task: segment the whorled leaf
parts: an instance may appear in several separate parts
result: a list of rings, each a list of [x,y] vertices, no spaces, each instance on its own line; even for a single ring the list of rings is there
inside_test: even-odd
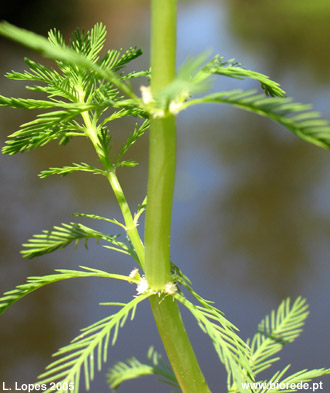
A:
[[[172,263],[172,279],[186,288],[201,305],[196,305],[188,300],[179,287],[179,291],[173,295],[176,299],[188,308],[195,318],[202,331],[210,337],[220,360],[224,365],[227,371],[229,380],[236,386],[238,386],[238,391],[242,393],[247,393],[240,387],[243,382],[254,382],[254,373],[251,367],[251,351],[249,345],[244,342],[236,333],[238,330],[236,326],[226,319],[222,312],[213,306],[213,302],[205,299],[196,292],[192,287],[191,282],[181,271],[177,266]]]
[[[126,230],[126,228],[124,224],[115,219],[105,218],[107,217],[99,216],[94,214],[80,213],[75,213],[74,216],[77,217],[84,217],[92,219],[106,221],[114,224],[120,227],[125,230]]]
[[[223,57],[215,56],[209,63],[204,66],[200,72],[200,76],[207,75],[222,75],[233,78],[239,79],[243,79],[247,78],[259,81],[266,94],[273,97],[276,96],[281,97],[285,97],[286,95],[285,91],[281,89],[280,84],[272,80],[267,76],[258,72],[246,69],[241,64],[237,62],[233,59],[225,61]]]
[[[105,42],[106,30],[102,24],[97,24],[88,32],[77,30],[73,35],[69,46],[67,46],[62,34],[56,30],[50,31],[48,40],[43,37],[16,27],[3,21],[0,25],[0,34],[38,51],[51,58],[57,63],[58,71],[28,59],[24,59],[30,69],[22,73],[13,71],[7,74],[8,78],[35,83],[27,88],[47,94],[47,99],[42,100],[0,97],[0,106],[29,109],[52,110],[38,115],[36,119],[22,125],[20,129],[12,134],[3,149],[4,154],[13,154],[42,146],[53,140],[60,139],[60,143],[68,142],[73,136],[88,136],[87,116],[94,118],[95,127],[102,129],[107,122],[123,116],[133,116],[145,118],[147,114],[136,104],[138,100],[131,88],[124,80],[139,76],[143,76],[147,73],[131,73],[127,75],[122,71],[126,64],[142,54],[141,50],[134,48],[130,48],[126,51],[109,50],[100,60],[99,56]],[[116,111],[110,115],[102,115],[110,109]],[[120,90],[130,98],[123,98],[120,94]],[[125,162],[121,165],[130,165]]]
[[[249,362],[250,354],[249,348],[237,334],[234,330],[238,329],[224,317],[221,312],[213,307],[197,306],[181,295],[177,293],[172,295],[189,310],[195,318],[202,331],[210,337],[220,360],[224,365],[228,373],[231,377],[236,386],[238,386],[241,393],[247,393],[241,386],[242,383],[247,381],[252,382],[254,379]]]
[[[55,386],[60,388],[54,391],[58,393],[67,393],[67,386],[71,384],[72,388],[71,393],[79,393],[80,380],[83,371],[86,391],[90,389],[90,383],[94,378],[95,369],[100,371],[103,363],[107,362],[108,348],[111,339],[111,344],[114,345],[118,336],[119,329],[123,327],[130,314],[133,321],[137,305],[150,296],[150,294],[143,294],[126,303],[108,303],[108,305],[119,306],[119,311],[82,330],[80,335],[73,340],[70,344],[62,348],[53,355],[59,358],[53,362],[47,367],[45,372],[39,376],[38,385],[44,384],[55,383]],[[45,393],[53,392],[52,388],[48,388]]]
[[[133,356],[124,362],[116,362],[113,367],[110,368],[107,375],[107,381],[111,389],[117,390],[122,383],[126,381],[149,375],[158,375],[163,379],[159,380],[179,390],[179,386],[173,371],[169,365],[163,361],[161,355],[155,351],[153,347],[150,347],[148,354],[148,363],[142,363]]]
[[[42,234],[33,235],[33,238],[29,239],[28,243],[23,244],[24,250],[21,252],[24,257],[31,258],[50,253],[59,249],[65,248],[74,241],[76,246],[81,240],[85,239],[85,244],[86,248],[88,239],[94,238],[98,241],[103,240],[112,244],[117,251],[123,252],[129,254],[131,253],[130,248],[124,243],[117,240],[119,235],[107,235],[89,228],[87,226],[77,223],[71,223],[69,224],[63,224],[60,226],[54,226],[52,230],[44,230]]]
[[[84,55],[65,45],[63,38],[57,31],[51,33],[50,37],[50,41],[39,35],[12,25],[7,22],[2,22],[0,25],[0,34],[6,37],[41,53],[46,57],[68,64],[75,66],[80,65],[93,72],[99,77],[104,78],[130,97],[135,99],[135,96],[130,87],[121,80],[119,76],[109,69],[105,69]]]
[[[101,169],[92,166],[88,164],[84,163],[76,164],[78,163],[74,163],[70,166],[66,166],[58,168],[50,168],[47,170],[43,170],[39,175],[40,178],[45,178],[52,175],[56,175],[65,176],[72,173],[77,171],[88,172],[95,174],[98,174],[105,175],[105,171]]]
[[[327,120],[320,118],[320,113],[310,110],[312,106],[294,102],[291,98],[271,97],[266,97],[260,94],[257,94],[255,90],[246,91],[238,90],[223,92],[211,94],[201,98],[191,100],[181,105],[181,110],[190,106],[202,103],[224,103],[269,118],[285,127],[302,139],[308,142],[327,149],[330,149],[330,126]]]
[[[261,322],[258,327],[258,330],[252,340],[248,340],[248,343],[251,347],[251,367],[255,374],[257,374],[271,366],[274,361],[278,360],[278,358],[273,358],[273,355],[280,351],[284,345],[295,340],[300,334],[305,321],[309,313],[308,310],[308,306],[305,299],[298,297],[291,306],[290,302],[290,298],[288,298],[282,302],[277,310],[273,310],[270,315],[266,316]]]
[[[322,368],[320,369],[306,370],[302,370],[284,378],[285,373],[287,372],[290,367],[290,364],[282,370],[275,373],[270,379],[266,380],[259,381],[252,384],[253,390],[254,393],[282,393],[284,392],[291,393],[304,390],[314,390],[314,391],[323,389],[323,382],[320,383],[318,382],[310,384],[313,379],[318,378],[330,374],[330,369],[326,369]],[[237,390],[229,390],[233,393],[237,392]],[[245,384],[243,386],[250,386],[252,385]]]
[[[19,285],[13,290],[7,291],[0,299],[0,314],[4,312],[10,306],[28,294],[35,291],[40,288],[53,283],[63,280],[74,278],[97,277],[110,278],[122,280],[130,282],[135,281],[130,277],[116,274],[112,274],[104,271],[88,267],[80,266],[83,271],[76,270],[58,269],[54,270],[58,273],[49,275],[28,277],[26,283]]]
[[[5,145],[2,150],[3,154],[7,154],[11,155],[28,150],[34,149],[47,144],[53,140],[68,138],[74,134],[79,133],[80,127],[72,120],[81,112],[76,109],[75,110],[65,111],[56,111],[44,114],[38,116],[36,120],[23,124],[19,130],[10,135]]]
[[[121,161],[121,160],[123,156],[128,150],[145,132],[149,127],[149,120],[145,120],[140,127],[136,124],[134,130],[131,134],[129,134],[127,139],[125,143],[123,145],[119,153],[116,158],[115,163],[115,167],[122,166],[125,161]]]

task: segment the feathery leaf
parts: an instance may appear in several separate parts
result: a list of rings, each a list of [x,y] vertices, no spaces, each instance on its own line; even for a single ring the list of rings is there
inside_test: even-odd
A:
[[[107,381],[110,387],[115,390],[125,381],[138,378],[142,376],[151,375],[158,375],[162,377],[160,381],[166,383],[175,388],[179,389],[178,383],[171,367],[163,361],[161,355],[155,351],[153,347],[150,347],[148,354],[148,364],[142,363],[134,357],[132,357],[124,362],[116,362],[114,366],[109,371],[107,375]]]
[[[3,154],[7,154],[11,155],[28,150],[34,149],[38,147],[43,146],[53,140],[62,139],[71,135],[71,131],[76,132],[80,130],[79,125],[71,120],[80,112],[76,110],[70,111],[56,111],[39,115],[36,120],[26,123],[21,126],[22,128],[9,136],[10,139],[6,141],[6,145],[2,149]]]
[[[264,97],[264,95],[257,94],[254,90],[247,91],[237,90],[226,92],[214,93],[199,99],[194,99],[183,104],[181,108],[184,109],[190,106],[200,103],[225,103],[269,118],[279,123],[287,128],[299,137],[306,141],[327,149],[330,149],[330,127],[328,121],[320,118],[320,113],[310,110],[312,106],[293,102],[292,98],[268,97]]]
[[[123,163],[128,163],[125,161],[120,161],[123,156],[128,150],[137,140],[137,139],[141,137],[148,128],[149,126],[149,120],[145,120],[139,128],[137,124],[136,123],[133,133],[129,134],[129,135],[125,143],[122,147],[115,161],[115,167],[122,166],[123,166]]]
[[[126,253],[130,253],[129,248],[126,244],[116,240],[119,235],[107,235],[89,228],[79,223],[71,223],[69,224],[62,224],[62,226],[54,226],[53,230],[44,230],[42,234],[35,235],[27,243],[22,246],[26,248],[21,252],[24,257],[31,258],[49,253],[64,248],[69,245],[75,240],[76,247],[80,240],[85,239],[85,244],[86,248],[88,239],[93,238],[97,239],[97,241],[104,240],[111,243]]]
[[[196,306],[181,294],[176,293],[172,296],[188,308],[197,321],[200,329],[210,337],[220,360],[224,365],[227,371],[232,376],[234,383],[239,387],[241,393],[246,393],[242,387],[241,383],[248,381],[253,382],[253,374],[250,367],[250,351],[248,347],[235,332],[237,328],[223,316],[221,312],[214,307],[207,301],[203,300],[204,306]]]
[[[241,64],[232,59],[224,62],[223,57],[216,56],[206,65],[202,69],[199,76],[216,74],[238,79],[243,79],[248,78],[256,80],[260,82],[261,86],[265,91],[266,95],[282,97],[285,97],[286,93],[282,90],[277,82],[273,81],[267,76],[263,74],[253,71],[245,69]]]
[[[139,205],[138,206],[137,212],[134,215],[134,221],[135,225],[138,225],[138,221],[140,217],[146,209],[147,205],[147,196],[146,196],[141,204]]]
[[[258,331],[251,341],[251,367],[255,375],[271,366],[274,361],[279,359],[272,356],[280,351],[284,345],[293,341],[298,337],[302,330],[302,327],[308,315],[308,306],[305,299],[298,297],[292,305],[290,303],[290,299],[288,298],[282,302],[276,312],[273,310],[270,315],[266,316],[261,322],[258,327]],[[247,343],[250,344],[250,339]]]
[[[131,47],[122,54],[122,50],[109,50],[99,63],[102,68],[108,69],[112,70],[116,72],[120,70],[124,67],[130,62],[141,55],[142,55],[142,50],[135,47]],[[135,77],[135,73],[134,71],[130,77]],[[148,73],[144,72],[143,77]],[[141,76],[143,75],[138,75]]]
[[[209,335],[220,360],[225,366],[229,376],[229,383],[239,387],[238,391],[243,393],[241,382],[252,382],[254,379],[254,374],[250,364],[250,357],[251,355],[249,346],[236,334],[237,328],[225,318],[223,313],[212,305],[213,302],[205,299],[195,292],[192,287],[189,279],[181,272],[179,268],[172,263],[173,280],[182,285],[194,296],[201,306],[196,306],[185,298],[182,292],[172,295],[188,308],[194,316],[203,332]]]
[[[283,377],[290,367],[289,365],[282,370],[277,372],[268,380],[259,381],[252,384],[254,393],[280,393],[287,392],[285,393],[300,391],[302,390],[315,388],[308,383],[314,379],[326,375],[330,374],[330,369],[326,369],[322,368],[320,369],[306,370],[302,370],[291,375],[287,377]],[[238,390],[229,390],[234,393]],[[319,388],[319,384],[317,381],[317,387]]]
[[[29,109],[58,109],[50,112],[39,114],[35,120],[22,125],[20,129],[12,134],[3,149],[3,154],[14,154],[42,146],[58,138],[61,144],[67,143],[73,136],[89,135],[85,121],[84,112],[89,111],[94,120],[95,128],[100,121],[98,129],[103,130],[102,126],[113,119],[129,115],[146,118],[147,114],[135,104],[139,101],[132,91],[130,86],[122,80],[140,76],[139,72],[124,76],[123,72],[119,75],[115,74],[129,62],[139,56],[143,52],[135,48],[131,48],[124,52],[120,51],[108,51],[100,61],[98,56],[105,42],[106,30],[102,24],[97,24],[88,32],[77,30],[73,35],[71,41],[71,47],[67,46],[61,33],[56,30],[50,31],[48,40],[43,37],[16,27],[3,21],[0,25],[0,34],[5,36],[40,52],[56,61],[59,71],[44,66],[29,59],[24,59],[30,69],[22,73],[13,71],[5,76],[11,79],[23,80],[30,82],[40,82],[45,85],[38,85],[28,86],[28,89],[42,92],[48,95],[48,100],[42,100],[0,97],[0,106]],[[110,107],[117,110],[110,116],[101,117]],[[120,90],[130,97],[129,101],[118,94]],[[133,166],[133,163],[124,161],[120,166]],[[64,100],[54,99],[61,96]],[[82,125],[80,115],[84,118]]]
[[[252,340],[246,340],[251,349],[250,366],[253,373],[255,375],[270,367],[276,361],[280,358],[273,356],[282,349],[284,345],[293,341],[298,337],[302,330],[304,322],[308,315],[308,307],[305,299],[298,297],[291,306],[289,297],[282,302],[276,312],[273,310],[270,315],[266,316],[261,322],[258,327],[258,331],[255,335]],[[272,383],[278,382],[289,367],[288,365],[284,370],[278,372],[268,381],[255,382],[253,386],[255,387],[254,393],[276,392],[279,390],[268,390]],[[240,392],[238,384],[230,380],[228,382],[228,388],[231,393]],[[297,380],[291,383],[302,382]],[[291,392],[295,390],[287,390]],[[287,391],[282,389],[281,391]]]
[[[47,384],[51,382],[56,382],[57,386],[64,387],[55,391],[58,393],[67,393],[67,389],[64,389],[65,384],[73,384],[74,388],[71,393],[78,393],[79,389],[79,383],[82,370],[84,371],[85,383],[86,390],[90,389],[90,383],[93,379],[95,368],[100,371],[103,363],[107,362],[107,352],[110,340],[113,346],[115,344],[119,328],[123,327],[130,313],[133,320],[137,305],[151,295],[149,294],[143,294],[135,298],[126,304],[120,305],[120,310],[114,314],[99,321],[80,331],[83,332],[68,345],[62,348],[53,356],[61,357],[49,365],[44,373],[39,376],[38,384]],[[51,392],[50,387],[45,393]]]
[[[125,230],[126,230],[126,226],[115,219],[111,219],[104,217],[92,214],[80,213],[74,213],[74,216],[77,217],[84,217],[92,219],[101,220],[103,220],[114,224],[119,226]]]
[[[18,286],[13,290],[5,292],[3,296],[0,299],[0,314],[4,312],[10,306],[28,294],[42,287],[55,282],[72,278],[97,277],[112,278],[131,282],[134,280],[130,277],[116,274],[112,274],[101,270],[80,266],[80,268],[86,270],[86,271],[59,269],[54,270],[59,273],[43,276],[36,276],[28,277],[26,283]]]
[[[84,163],[76,164],[78,163],[73,163],[72,166],[66,166],[59,168],[50,168],[47,170],[43,170],[39,175],[40,178],[45,178],[52,175],[58,175],[65,176],[72,173],[77,171],[90,172],[94,174],[98,174],[105,175],[105,171],[102,170]]]
[[[52,32],[49,37],[50,40],[31,32],[12,25],[7,22],[2,22],[0,25],[0,34],[6,37],[41,53],[46,57],[74,66],[80,65],[93,72],[100,77],[104,78],[116,86],[131,98],[136,98],[130,87],[122,81],[115,73],[108,69],[104,69],[92,61],[84,55],[75,51],[75,50],[66,46],[62,37],[58,32]],[[75,75],[71,74],[72,78]]]
[[[286,391],[289,392],[294,392],[298,391],[299,387],[297,389],[297,384],[302,384],[310,382],[313,379],[318,378],[322,376],[330,374],[330,369],[320,368],[322,369],[317,369],[309,370],[305,369],[295,373],[283,379],[280,377],[276,378],[279,383],[290,388],[286,390],[280,389],[281,385],[275,390],[272,389],[265,391],[271,393],[282,393]],[[291,388],[292,384],[296,385],[296,388]],[[284,370],[287,371],[288,367]]]

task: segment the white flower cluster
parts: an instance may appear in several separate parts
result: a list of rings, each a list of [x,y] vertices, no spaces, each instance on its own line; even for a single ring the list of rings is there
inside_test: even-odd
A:
[[[153,118],[162,118],[165,116],[165,112],[163,109],[159,109],[155,107],[155,101],[152,94],[150,87],[145,86],[141,86],[140,88],[142,101],[145,106],[147,111],[151,114]],[[170,102],[168,109],[169,113],[173,115],[177,115],[182,109],[182,105],[189,95],[188,91],[182,91],[182,93],[178,95],[178,97]]]
[[[142,85],[140,88],[143,103],[147,105],[152,103],[154,101],[152,95],[150,87],[144,86]]]
[[[147,280],[143,275],[139,282],[136,289],[138,295],[143,294],[149,291],[149,284]]]
[[[140,295],[149,292],[152,294],[158,294],[159,296],[163,293],[167,294],[168,295],[172,295],[178,290],[176,284],[172,282],[168,282],[165,286],[163,290],[159,291],[153,291],[149,286],[149,284],[147,280],[144,275],[141,278],[138,268],[136,268],[130,272],[129,277],[133,279],[139,279],[136,290],[137,291],[137,295]]]
[[[176,99],[171,101],[169,106],[169,110],[171,114],[176,115],[182,110],[182,106],[183,104],[189,96],[189,92],[184,90],[183,90]]]
[[[176,284],[172,282],[168,282],[165,286],[164,291],[166,293],[169,295],[173,295],[177,290],[177,288]]]
[[[138,278],[140,276],[139,271],[139,270],[140,269],[136,268],[134,269],[130,272],[129,277],[133,279]]]

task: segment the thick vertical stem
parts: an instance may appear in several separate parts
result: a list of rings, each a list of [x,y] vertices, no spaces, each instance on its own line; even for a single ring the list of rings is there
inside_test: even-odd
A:
[[[172,203],[175,177],[176,137],[175,117],[169,117],[160,119],[152,119],[150,129],[149,166],[145,236],[146,260],[145,273],[151,287],[156,290],[162,289],[170,279],[170,257],[169,252]],[[152,94],[156,93],[172,81],[175,76],[176,42],[176,0],[151,0],[152,27],[151,52],[151,61],[152,77],[151,84]]]
[[[182,392],[183,393],[211,393],[201,371],[183,324],[177,302],[170,297],[162,298],[161,301],[157,295],[150,298],[150,302],[155,320],[165,349],[171,365]]]
[[[170,248],[170,236],[172,205],[175,177],[176,153],[176,128],[175,117],[169,117],[151,120],[149,154],[149,166],[145,236],[145,274],[152,290],[161,291],[171,279]],[[196,358],[185,329],[177,303],[173,298],[155,295],[149,299],[157,327],[173,370],[183,393],[210,393]],[[151,57],[152,76],[151,89],[153,95],[170,83],[175,76],[176,48],[176,0],[151,0],[152,24]]]
[[[174,79],[176,67],[176,36],[177,0],[151,0],[151,57],[152,79],[152,92],[155,93],[164,87]]]
[[[166,283],[170,281],[171,274],[170,267],[170,236],[172,204],[175,178],[176,152],[176,134],[175,119],[172,117],[162,119],[155,119],[151,121],[149,145],[149,169],[146,220],[145,233],[145,274],[150,286],[156,290],[162,289]]]

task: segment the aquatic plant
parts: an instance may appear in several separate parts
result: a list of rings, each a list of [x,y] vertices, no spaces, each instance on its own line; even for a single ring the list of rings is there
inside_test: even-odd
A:
[[[200,368],[179,310],[179,303],[189,310],[199,326],[210,338],[216,352],[228,375],[227,388],[229,392],[293,392],[314,378],[330,373],[330,369],[303,370],[285,377],[288,366],[266,381],[257,379],[258,374],[272,365],[278,358],[274,357],[284,345],[293,341],[300,333],[308,312],[306,301],[299,297],[293,302],[287,299],[274,311],[261,322],[254,337],[245,343],[238,334],[238,330],[211,301],[205,299],[194,290],[191,282],[170,258],[171,215],[176,165],[176,115],[192,106],[205,103],[226,104],[267,117],[282,125],[302,139],[326,149],[330,148],[330,125],[309,107],[288,98],[280,86],[266,75],[244,68],[240,63],[217,56],[210,59],[206,54],[188,60],[176,73],[176,0],[161,1],[151,0],[152,33],[151,42],[151,70],[125,73],[125,66],[143,53],[132,47],[126,51],[108,50],[101,56],[106,41],[106,28],[99,23],[89,31],[75,31],[68,46],[59,30],[51,30],[47,39],[4,22],[0,23],[0,34],[39,52],[56,62],[53,68],[25,58],[28,69],[23,72],[10,71],[6,78],[28,82],[28,89],[44,93],[46,99],[12,98],[0,95],[0,106],[42,110],[35,119],[22,125],[19,130],[10,135],[2,151],[10,155],[41,147],[56,139],[63,146],[78,137],[87,138],[93,146],[98,159],[98,167],[83,161],[62,167],[52,167],[39,173],[41,178],[56,175],[64,176],[80,171],[103,176],[112,188],[122,213],[123,221],[91,214],[76,214],[77,217],[103,221],[121,233],[109,234],[98,231],[78,222],[58,225],[35,236],[23,245],[22,255],[26,258],[34,258],[92,238],[104,247],[130,256],[133,263],[131,272],[124,275],[82,266],[80,270],[58,269],[53,274],[28,278],[27,282],[4,294],[0,301],[0,313],[26,295],[48,284],[80,277],[100,277],[119,280],[136,285],[137,294],[127,304],[117,300],[101,304],[115,309],[109,316],[83,329],[79,335],[55,354],[56,358],[39,377],[37,384],[47,391],[78,392],[82,381],[88,391],[96,369],[100,370],[107,360],[108,346],[116,343],[121,327],[135,316],[139,303],[148,300],[170,364],[169,366],[153,348],[149,350],[147,364],[134,358],[114,364],[107,376],[110,387],[116,389],[126,380],[152,374],[158,375],[176,391],[187,393],[210,393],[209,388]],[[134,167],[138,163],[124,158],[127,151],[145,132],[149,133],[149,163],[147,195],[133,214],[118,179],[117,172],[118,167]],[[207,93],[215,76],[254,80],[262,90],[235,90]],[[135,118],[137,123],[116,154],[112,148],[112,121],[128,116]],[[144,240],[138,230],[138,221],[146,209]],[[134,91],[130,81],[137,78],[143,79],[139,93]],[[120,240],[120,234],[125,234],[125,240]]]

